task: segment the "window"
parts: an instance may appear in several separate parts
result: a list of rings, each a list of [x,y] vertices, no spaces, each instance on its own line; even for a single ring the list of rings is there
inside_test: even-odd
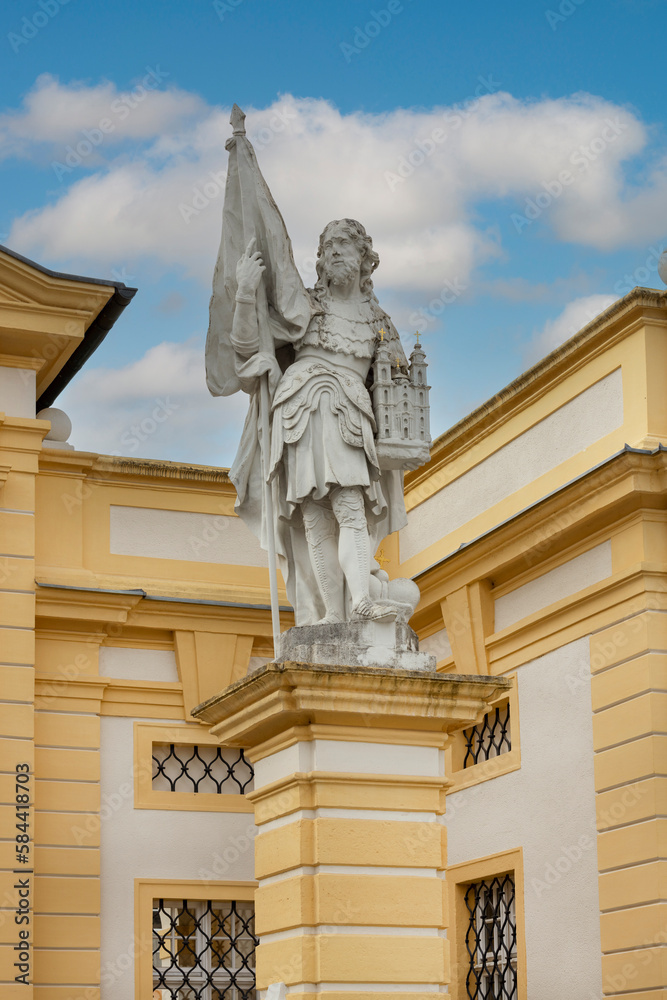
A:
[[[463,761],[463,768],[470,767],[478,763],[512,751],[509,701],[497,707],[491,712],[485,715],[481,723],[463,732],[465,743],[465,751]]]
[[[519,847],[484,857],[472,859],[448,867],[446,876],[450,909],[449,931],[455,974],[449,990],[455,1000],[528,1000],[526,974],[523,849]]]
[[[467,885],[464,897],[468,918],[468,924],[465,942],[468,959],[466,982],[466,994],[469,1000],[517,1000],[518,994],[517,961],[517,938],[515,904],[515,887],[513,874],[506,874]]]
[[[254,933],[254,903],[248,900],[228,901],[153,899],[153,1000],[255,1000],[255,949],[258,941]]]
[[[252,789],[254,770],[241,749],[230,750],[210,745],[168,744],[152,743],[152,788],[157,791],[219,794],[230,793],[242,794]]]
[[[134,725],[134,808],[186,811],[252,813],[254,807],[245,795],[253,789],[253,768],[241,748],[221,747],[217,739],[198,724],[170,724],[136,721]]]
[[[521,768],[520,734],[520,719],[518,690],[515,676],[510,692],[499,696],[484,716],[479,716],[476,725],[455,732],[445,754],[446,772],[452,783],[448,790],[452,793]]]

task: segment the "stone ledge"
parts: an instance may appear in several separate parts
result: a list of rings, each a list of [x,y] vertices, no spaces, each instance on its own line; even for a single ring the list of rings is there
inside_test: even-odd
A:
[[[251,748],[294,727],[313,724],[336,725],[443,733],[474,723],[493,699],[512,685],[508,678],[473,675],[450,675],[427,671],[401,670],[367,666],[326,665],[289,661],[273,661],[195,708],[192,713],[200,722],[207,724],[223,745]]]

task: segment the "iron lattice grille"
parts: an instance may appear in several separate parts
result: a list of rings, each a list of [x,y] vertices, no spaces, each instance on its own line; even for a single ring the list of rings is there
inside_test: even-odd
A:
[[[252,766],[246,759],[242,750],[229,750],[216,746],[178,745],[172,744],[153,744],[152,753],[153,768],[152,787],[158,791],[223,794],[227,793],[242,794],[252,789],[254,774]]]
[[[466,983],[467,996],[472,1000],[517,1000],[515,889],[513,876],[508,874],[469,885],[464,896],[469,918],[466,945],[469,961]]]
[[[485,761],[511,750],[510,708],[508,703],[485,715],[481,723],[473,728],[464,731],[466,751],[463,762],[463,768],[469,767],[481,761]]]
[[[155,1000],[255,1000],[255,949],[258,941],[254,933],[254,906],[253,902],[227,901],[176,901],[154,900],[153,913],[153,987]]]

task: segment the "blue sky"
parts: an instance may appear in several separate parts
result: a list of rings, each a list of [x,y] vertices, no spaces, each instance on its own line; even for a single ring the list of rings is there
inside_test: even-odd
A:
[[[145,0],[141,3],[87,4],[82,0],[28,0],[1,8],[2,79],[0,225],[3,243],[50,267],[134,283],[140,291],[96,355],[59,401],[74,420],[73,443],[82,449],[226,465],[232,459],[245,399],[208,399],[203,379],[203,350],[211,276],[219,238],[229,107],[236,100],[247,112],[260,164],[286,219],[304,279],[312,284],[312,254],[321,229],[331,216],[354,215],[366,225],[382,258],[375,289],[407,341],[418,325],[432,364],[434,434],[441,433],[635,284],[658,286],[657,255],[667,239],[667,143],[663,121],[667,0],[582,0],[444,3],[422,0],[343,0],[335,4],[276,0]],[[150,414],[162,404],[169,417],[155,426]]]

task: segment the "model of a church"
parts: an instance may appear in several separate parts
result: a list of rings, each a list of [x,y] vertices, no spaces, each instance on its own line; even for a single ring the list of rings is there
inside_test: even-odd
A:
[[[377,428],[377,453],[382,468],[405,468],[420,459],[419,463],[428,461],[431,440],[430,429],[429,387],[426,374],[427,368],[426,357],[417,335],[415,346],[411,354],[408,375],[404,374],[397,361],[392,358],[390,345],[381,332],[381,338],[372,368],[373,382],[370,389]]]

